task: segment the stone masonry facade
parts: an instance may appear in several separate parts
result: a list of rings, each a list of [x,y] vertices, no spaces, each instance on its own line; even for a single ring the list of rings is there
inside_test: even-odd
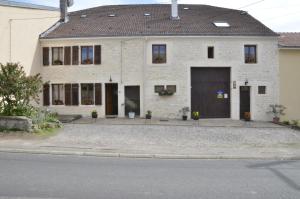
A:
[[[251,88],[251,112],[253,120],[268,120],[272,117],[266,113],[270,104],[276,104],[279,100],[279,77],[278,46],[277,37],[221,36],[195,36],[183,37],[177,36],[171,37],[156,36],[158,37],[110,37],[88,38],[60,39],[41,39],[41,52],[43,47],[83,46],[92,45],[101,45],[101,65],[94,65],[46,66],[42,66],[42,57],[40,71],[44,81],[51,84],[82,83],[102,83],[102,106],[82,105],[77,106],[51,105],[48,108],[61,114],[81,114],[85,116],[90,115],[92,110],[97,110],[100,117],[105,117],[105,92],[104,83],[110,83],[110,78],[113,83],[118,83],[118,117],[125,117],[124,102],[124,86],[131,85],[140,85],[140,102],[141,116],[143,117],[148,109],[153,112],[153,117],[166,118],[180,118],[179,110],[186,106],[191,108],[191,67],[231,67],[231,119],[240,120],[239,109],[239,86],[245,85],[246,80]],[[167,64],[152,64],[152,44],[166,44],[167,48]],[[244,45],[257,45],[257,64],[245,64],[244,59]],[[172,96],[159,96],[154,90],[154,85],[176,85],[176,93]],[[214,46],[215,51],[215,55],[214,59],[207,59],[207,46]],[[266,86],[266,94],[258,94],[258,86]]]

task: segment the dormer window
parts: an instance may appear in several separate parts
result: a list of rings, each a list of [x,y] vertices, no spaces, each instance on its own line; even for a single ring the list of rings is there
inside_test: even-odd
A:
[[[224,27],[222,28],[230,27],[230,24],[228,22],[222,21],[217,21],[212,23],[217,27]]]

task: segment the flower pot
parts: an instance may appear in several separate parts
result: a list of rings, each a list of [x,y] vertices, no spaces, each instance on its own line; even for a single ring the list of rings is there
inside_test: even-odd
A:
[[[96,113],[92,113],[92,118],[94,118],[94,119],[98,118],[98,114]]]
[[[151,119],[153,117],[149,114],[146,114],[146,119]]]
[[[129,112],[128,115],[129,119],[134,119],[135,117],[135,112]]]
[[[274,117],[273,119],[273,123],[278,124],[280,120],[280,118],[278,117]]]
[[[250,112],[246,112],[245,111],[244,116],[245,121],[251,121],[251,113]]]
[[[182,118],[182,120],[186,121],[188,117],[185,115],[183,115]]]

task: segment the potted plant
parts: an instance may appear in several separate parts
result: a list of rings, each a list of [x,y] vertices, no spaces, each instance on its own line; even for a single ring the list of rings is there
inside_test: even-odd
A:
[[[280,116],[285,115],[284,110],[287,108],[282,105],[276,104],[273,105],[270,105],[271,110],[266,113],[269,113],[273,115],[273,123],[274,123],[278,124],[280,120]]]
[[[146,114],[146,119],[151,119],[152,117],[152,113],[149,109]]]
[[[244,116],[245,121],[250,121],[251,119],[251,113],[250,112],[246,112],[245,111]]]
[[[189,111],[189,107],[184,107],[178,112],[182,113],[182,120],[186,121],[188,117],[187,115],[190,110]]]
[[[128,113],[129,120],[130,119],[134,119],[135,117],[135,112],[131,111]]]
[[[197,120],[201,119],[200,118],[200,112],[196,111],[192,112],[192,119]]]
[[[96,119],[97,117],[98,119],[98,114],[96,110],[93,110],[91,114],[92,118]]]

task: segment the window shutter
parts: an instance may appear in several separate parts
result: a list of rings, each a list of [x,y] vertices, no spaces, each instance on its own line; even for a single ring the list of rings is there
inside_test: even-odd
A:
[[[95,105],[102,105],[102,84],[100,83],[96,83],[95,86]]]
[[[74,106],[78,106],[79,104],[79,85],[77,84],[72,84],[72,105]]]
[[[49,66],[49,47],[43,47],[43,65],[45,66]]]
[[[79,63],[79,47],[77,46],[73,46],[72,49],[72,65],[78,65]]]
[[[50,104],[50,88],[49,84],[44,84],[43,87],[43,105],[45,106],[49,106]]]
[[[64,47],[64,65],[70,65],[71,63],[71,47]]]
[[[72,105],[71,102],[71,84],[65,84],[65,105],[68,106]]]
[[[95,65],[99,64],[97,65],[101,64],[101,46],[100,45],[96,45],[95,47],[94,54],[95,52],[94,57],[95,60],[94,61]]]

